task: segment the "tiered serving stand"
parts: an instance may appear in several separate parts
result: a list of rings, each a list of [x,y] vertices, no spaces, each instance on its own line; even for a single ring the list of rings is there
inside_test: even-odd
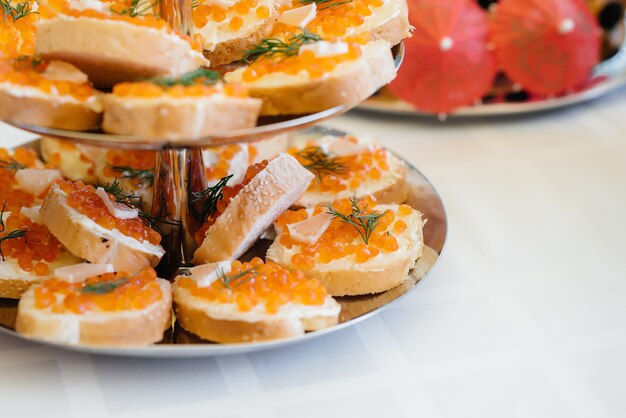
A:
[[[31,125],[11,123],[16,127],[36,134],[88,145],[110,148],[136,150],[153,150],[158,152],[155,174],[152,216],[168,219],[159,225],[164,234],[162,244],[167,252],[157,269],[161,277],[172,278],[180,267],[190,265],[196,246],[192,235],[201,226],[194,217],[193,193],[205,190],[207,186],[202,154],[202,147],[257,141],[280,134],[309,128],[309,133],[340,135],[344,133],[315,125],[348,111],[358,103],[329,109],[315,114],[283,117],[260,118],[258,127],[218,133],[201,139],[177,140],[157,140],[95,132],[70,131]],[[305,340],[341,329],[372,315],[389,303],[404,295],[432,270],[444,247],[447,231],[447,221],[444,206],[436,191],[427,179],[415,168],[407,163],[407,182],[409,186],[409,204],[422,212],[428,221],[424,230],[425,251],[423,255],[402,285],[383,293],[365,296],[336,298],[342,305],[339,324],[327,329],[306,334],[298,338],[258,343],[238,344],[215,344],[202,340],[175,326],[160,343],[149,347],[102,347],[62,345],[41,341],[41,343],[79,351],[112,355],[146,357],[187,357],[229,354],[261,350]],[[187,34],[190,27],[191,0],[161,0],[160,13],[174,27]],[[0,299],[0,330],[22,338],[13,328],[17,307],[16,302]],[[264,255],[270,241],[262,240],[242,258]],[[403,58],[403,44],[393,47],[396,68],[400,66]]]

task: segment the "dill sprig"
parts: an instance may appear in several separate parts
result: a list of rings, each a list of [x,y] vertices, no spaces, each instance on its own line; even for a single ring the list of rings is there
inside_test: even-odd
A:
[[[339,218],[343,222],[350,224],[355,228],[362,238],[367,246],[370,237],[372,233],[378,225],[381,219],[389,210],[385,210],[384,212],[380,213],[373,212],[369,214],[365,214],[367,207],[361,208],[358,205],[356,194],[350,200],[353,212],[348,215],[344,215],[335,209],[330,205],[325,205],[326,212],[335,218]]]
[[[196,218],[199,222],[204,222],[216,212],[218,202],[223,196],[223,189],[227,184],[229,180],[234,176],[229,174],[228,176],[221,178],[219,182],[212,186],[207,187],[204,191],[191,193],[193,196],[192,203],[196,203],[202,201],[199,211],[194,211]]]
[[[157,3],[157,1],[153,2],[140,0],[132,0],[128,8],[127,8],[115,13],[122,15],[126,15],[130,17],[136,17],[145,16]]]
[[[27,167],[14,160],[6,161],[8,160],[0,160],[0,169],[3,169],[15,172],[18,170],[27,168]]]
[[[232,276],[230,276],[224,272],[224,271],[221,267],[217,267],[216,271],[218,279],[223,286],[228,289],[240,285],[253,278],[256,273],[254,267],[244,271]],[[248,275],[248,277],[244,277]]]
[[[0,258],[4,263],[5,257],[2,250],[2,243],[7,240],[25,237],[27,238],[28,230],[19,229],[10,232],[6,235],[0,238]],[[7,201],[5,200],[2,208],[0,212],[0,233],[5,232],[4,213],[7,205]]]
[[[192,9],[194,9],[198,7],[201,3],[201,0],[192,0]]]
[[[307,44],[317,42],[322,40],[321,36],[305,30],[301,33],[292,35],[285,41],[275,38],[268,38],[262,40],[252,48],[245,53],[243,59],[245,62],[250,63],[262,57],[268,58],[280,55],[287,57],[297,55],[301,46]]]
[[[96,188],[101,187],[108,193],[114,196],[115,202],[125,205],[130,208],[137,209],[141,206],[142,200],[140,196],[129,192],[127,193],[116,178],[113,182],[109,183],[100,184],[96,185]]]
[[[38,12],[32,10],[31,4],[27,1],[20,2],[13,6],[10,0],[0,0],[0,9],[3,14],[3,21],[6,22],[7,17],[11,16],[14,22],[30,14],[38,14]]]
[[[189,86],[196,84],[213,85],[222,80],[221,75],[216,71],[203,68],[188,72],[177,78],[165,77],[156,77],[146,80],[151,83],[163,87],[171,87],[176,85]]]
[[[116,203],[122,204],[138,211],[138,217],[150,228],[155,229],[162,234],[162,232],[159,228],[159,224],[180,225],[181,222],[171,217],[171,214],[167,214],[159,216],[153,216],[141,209],[142,201],[141,197],[135,194],[126,192],[117,179],[110,183],[100,184],[95,187],[102,187],[105,191],[113,196]]]
[[[154,180],[154,170],[150,169],[135,169],[127,166],[123,166],[109,165],[112,170],[118,173],[120,173],[120,177],[134,180],[138,180],[141,185],[153,186]]]
[[[352,0],[345,0],[337,2],[335,1],[337,0],[300,0],[300,4],[306,5],[314,3],[319,6],[320,5],[327,5],[324,7],[318,9],[320,10],[324,10],[333,7],[335,7],[352,2]]]
[[[302,165],[307,169],[315,174],[321,180],[324,175],[335,174],[343,174],[347,172],[348,168],[347,164],[342,161],[340,157],[334,157],[327,155],[321,147],[314,146],[310,146],[298,152],[296,156],[306,161]]]
[[[119,287],[125,284],[129,281],[129,277],[123,277],[113,281],[107,281],[90,284],[86,284],[81,290],[82,293],[101,294],[106,294],[112,292]]]

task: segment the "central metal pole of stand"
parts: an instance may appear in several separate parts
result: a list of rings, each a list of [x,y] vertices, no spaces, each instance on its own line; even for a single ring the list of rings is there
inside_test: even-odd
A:
[[[164,148],[159,152],[155,168],[154,193],[153,201],[152,216],[163,221],[157,225],[162,233],[162,245],[167,251],[165,256],[161,262],[162,270],[191,264],[193,253],[197,247],[194,238],[194,234],[201,225],[199,221],[194,217],[193,207],[194,193],[206,190],[207,183],[201,148],[184,148],[180,149]],[[187,36],[191,33],[192,23],[192,0],[161,0],[159,4],[159,15],[167,21],[172,28]]]
[[[201,225],[198,219],[194,216],[194,193],[206,190],[207,184],[201,149],[197,148],[187,149],[175,149],[167,148],[160,151],[157,158],[154,185],[152,216],[162,220],[158,225],[163,237],[162,244],[167,252],[162,261],[163,265],[172,266],[190,265],[194,252],[197,247],[194,237],[195,232]]]

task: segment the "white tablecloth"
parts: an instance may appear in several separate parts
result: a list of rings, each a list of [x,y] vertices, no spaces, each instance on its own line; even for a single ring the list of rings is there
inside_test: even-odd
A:
[[[381,314],[344,331],[303,344],[264,353],[218,358],[179,360],[149,360],[97,357],[47,348],[0,335],[0,417],[225,417],[329,418],[340,417],[410,417],[492,418],[626,417],[626,101],[626,92],[619,92],[591,104],[530,118],[462,123],[427,122],[357,113],[332,121],[331,125],[356,134],[377,134],[386,145],[416,165],[439,190],[447,207],[450,225],[447,248],[437,269],[410,295]],[[31,136],[1,126],[2,146],[12,146]]]

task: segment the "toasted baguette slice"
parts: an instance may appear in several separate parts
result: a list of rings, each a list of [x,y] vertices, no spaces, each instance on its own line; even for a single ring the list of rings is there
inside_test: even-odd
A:
[[[38,24],[38,34],[35,45],[36,54],[46,58],[62,60],[73,64],[87,74],[91,82],[100,87],[111,87],[116,83],[161,75],[176,76],[209,64],[200,52],[193,50],[190,44],[165,26],[161,29],[129,23],[125,21],[91,17],[74,17],[59,15],[51,19],[41,20]]]
[[[34,271],[27,271],[21,268],[17,258],[6,255],[3,261],[0,265],[0,298],[4,298],[19,299],[24,292],[32,285],[53,277],[54,270],[58,268],[79,263],[81,260],[73,255],[62,247],[56,257],[52,262],[47,262],[42,259],[33,259],[33,265],[40,262],[46,264],[49,273],[41,275],[37,275]],[[27,220],[22,221],[19,229],[26,230],[27,233],[33,229],[29,228],[30,222],[40,225],[40,220],[38,214],[38,208],[22,208],[22,214],[17,216],[25,215]],[[26,238],[25,245],[27,247],[39,246],[37,241]],[[13,214],[6,212],[2,214],[2,220],[6,224],[8,218]],[[3,237],[8,234],[2,234]],[[48,238],[54,238],[48,235]]]
[[[302,267],[306,277],[320,281],[332,296],[359,295],[383,292],[399,285],[406,279],[408,273],[423,252],[423,241],[422,230],[424,222],[420,213],[406,205],[377,205],[372,208],[380,214],[387,210],[395,215],[393,220],[382,218],[369,239],[367,247],[354,227],[336,218],[331,221],[328,227],[313,244],[302,242],[308,236],[313,237],[319,233],[319,229],[311,230],[306,236],[299,231],[301,236],[297,239],[292,236],[294,214],[288,212],[276,222],[277,238],[267,251],[267,259],[289,269],[297,269]],[[351,213],[350,204],[340,200],[343,209],[337,209],[346,216]],[[385,247],[385,239],[395,239],[398,248]],[[302,254],[303,248],[314,249],[313,258]],[[403,232],[397,232],[400,228],[395,225],[400,220],[407,226]],[[310,219],[315,209],[300,210]],[[301,215],[296,215],[297,222],[303,219]],[[316,213],[322,213],[325,209],[319,208]]]
[[[92,90],[87,81],[86,75],[72,65],[56,61],[43,64],[48,66],[42,71],[33,61],[32,65],[26,62],[12,64],[17,68],[11,69],[3,68],[0,74],[0,119],[7,121],[70,130],[89,130],[98,126],[102,118],[102,94]],[[30,85],[23,85],[13,82],[5,81],[4,75],[11,71],[27,75],[34,83]],[[83,98],[70,94],[59,94],[57,88],[61,83],[64,89],[82,90],[81,94],[91,90],[91,94]],[[35,79],[39,83],[52,83],[52,91],[45,91],[34,84]]]
[[[121,97],[114,94],[107,95],[104,100],[105,111],[103,125],[103,129],[110,133],[140,136],[150,139],[199,139],[214,133],[238,129],[249,128],[255,126],[261,106],[261,101],[257,99],[248,97],[235,97],[220,93],[216,93],[209,96],[175,98],[166,95],[150,99],[129,97]]]
[[[250,8],[244,15],[235,10],[245,3],[251,3],[247,0],[238,0],[230,7],[224,9],[205,3],[211,3],[200,1],[198,6],[193,9],[194,22],[207,23],[202,26],[194,25],[194,33],[201,35],[203,42],[204,54],[210,61],[213,67],[231,63],[244,57],[245,52],[251,48],[263,38],[269,36],[276,14],[275,6],[273,0],[259,0],[256,6]],[[235,30],[230,26],[232,18],[244,20],[242,26]],[[224,18],[219,21],[213,20],[210,10],[214,10],[220,10]],[[205,18],[199,16],[207,16]]]
[[[251,162],[256,163],[274,158],[279,154],[288,151],[289,136],[286,134],[279,134],[279,135],[253,142],[248,145]]]
[[[43,136],[40,140],[40,149],[43,160],[60,171],[64,178],[74,181],[80,180],[89,183],[96,183],[98,180],[96,176],[94,164],[98,157],[104,150],[94,146],[77,144],[67,141],[55,139]]]
[[[262,115],[306,114],[325,110],[342,105],[352,105],[360,102],[371,95],[379,88],[387,84],[395,78],[396,73],[389,43],[382,41],[376,41],[362,46],[362,55],[358,58],[339,63],[332,71],[324,74],[320,77],[312,78],[304,71],[292,75],[282,72],[272,72],[250,82],[245,82],[243,75],[247,68],[241,68],[226,74],[225,79],[230,82],[238,82],[247,87],[251,96],[263,99]]]
[[[50,288],[55,280],[50,280],[39,285],[34,286],[25,293],[19,303],[16,324],[16,331],[27,337],[59,343],[104,346],[140,346],[155,343],[162,339],[165,330],[171,327],[171,288],[168,281],[161,279],[154,279],[161,294],[159,299],[140,309],[103,310],[97,307],[81,314],[75,313],[62,307],[51,307],[39,308],[36,303],[36,293],[47,290],[62,302],[69,295],[92,299],[96,297],[102,298],[107,291],[87,293],[82,291],[86,285],[82,284],[75,285],[74,290],[67,295],[55,292]],[[118,297],[124,292],[117,287],[120,279],[115,277],[109,281],[117,294],[108,297]]]
[[[183,328],[207,340],[222,343],[237,343],[270,340],[300,336],[306,331],[319,330],[336,324],[341,307],[335,300],[330,297],[318,282],[306,279],[299,273],[290,273],[272,263],[265,264],[258,258],[248,263],[232,262],[203,265],[191,269],[187,275],[177,277],[174,286],[174,303],[177,321]],[[298,289],[305,289],[308,294],[314,293],[316,300],[305,304],[301,301]],[[287,301],[283,304],[272,306],[270,299],[273,295],[267,293],[268,288],[270,293],[277,293]],[[215,297],[221,290],[229,288],[230,300],[222,301]],[[246,296],[251,294],[255,296],[254,302]],[[286,280],[292,286],[284,286]]]
[[[291,153],[305,166],[309,166],[312,173],[317,175],[316,180],[312,182],[304,196],[297,202],[295,206],[310,207],[331,203],[337,200],[349,198],[355,196],[359,201],[373,194],[379,204],[402,203],[407,199],[407,190],[405,174],[406,170],[405,163],[383,148],[375,140],[365,137],[357,137],[350,135],[341,137],[327,136],[310,138],[305,136],[301,139],[297,137],[292,141]],[[305,157],[311,152],[319,159],[339,163],[340,172],[332,173],[326,173],[315,170],[311,160]],[[328,174],[335,176],[344,189],[339,190],[324,183]],[[352,149],[350,143],[354,144]]]
[[[202,243],[195,253],[193,260],[194,264],[200,264],[237,259],[247,251],[273,222],[282,213],[300,198],[307,188],[314,176],[300,165],[294,158],[287,154],[281,154],[274,159],[247,184],[240,191],[230,202],[224,211],[208,229]]]
[[[47,226],[56,238],[71,252],[75,255],[93,263],[111,263],[117,271],[126,271],[133,273],[149,266],[156,266],[166,251],[160,246],[138,240],[123,234],[117,229],[107,229],[97,224],[96,222],[67,205],[66,200],[67,195],[59,188],[56,184],[50,191],[49,196],[43,204],[40,212],[43,223]]]

